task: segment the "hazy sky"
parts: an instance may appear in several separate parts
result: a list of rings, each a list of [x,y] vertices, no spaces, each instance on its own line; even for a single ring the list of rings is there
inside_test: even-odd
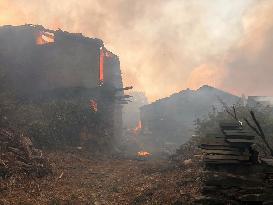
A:
[[[41,24],[48,28],[66,30],[72,32],[80,32],[87,36],[100,38],[104,41],[107,48],[117,54],[120,58],[125,85],[133,85],[135,89],[145,91],[150,101],[172,94],[188,87],[195,89],[204,84],[215,86],[239,95],[243,93],[247,95],[273,95],[273,60],[272,56],[273,38],[273,0],[60,0],[56,1],[48,0],[0,0],[0,25],[10,24],[15,25],[28,23]]]

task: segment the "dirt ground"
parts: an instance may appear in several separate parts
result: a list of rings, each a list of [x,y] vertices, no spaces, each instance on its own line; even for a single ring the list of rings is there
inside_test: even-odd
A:
[[[200,169],[196,163],[190,163],[186,165],[182,163],[175,163],[165,159],[160,159],[150,158],[146,160],[141,160],[137,158],[112,157],[112,158],[100,156],[91,156],[86,153],[78,151],[70,152],[59,151],[46,153],[53,167],[53,174],[45,178],[28,180],[24,179],[10,179],[9,184],[5,186],[1,186],[0,195],[0,204],[50,204],[54,205],[65,204],[75,204],[114,205],[131,204],[135,205],[140,204],[191,204],[194,199],[199,196],[200,178]]]

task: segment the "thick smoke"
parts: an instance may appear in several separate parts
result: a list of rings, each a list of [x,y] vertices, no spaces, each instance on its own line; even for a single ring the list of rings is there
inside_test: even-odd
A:
[[[189,87],[196,88],[206,83],[236,93],[272,95],[273,82],[270,78],[273,71],[271,67],[272,63],[271,52],[273,24],[272,11],[273,5],[272,1],[263,0],[259,1],[249,0],[234,1],[226,0],[213,1],[209,0],[149,0],[68,0],[51,1],[47,0],[0,0],[0,25],[9,24],[22,24],[26,23],[41,24],[47,27],[55,29],[59,28],[73,32],[81,32],[86,35],[100,38],[104,40],[107,47],[120,56],[125,85],[134,85],[137,90],[144,90],[151,101]]]
[[[223,86],[236,91],[238,94],[243,92],[249,95],[273,95],[273,60],[272,56],[273,50],[273,1],[265,1],[251,12],[252,16],[249,16],[245,21],[245,28],[246,32],[239,45],[230,52],[226,62],[226,69],[229,73],[223,81]]]
[[[195,69],[193,71],[189,81],[189,86],[193,86],[197,87],[203,83],[210,82],[216,86],[225,89],[238,95],[244,93],[248,95],[265,95],[273,96],[273,90],[272,92],[273,84],[272,78],[273,72],[273,59],[271,56],[273,49],[272,50],[273,40],[273,1],[258,1],[260,3],[249,9],[242,19],[242,35],[235,44],[231,45],[229,49],[225,53]]]

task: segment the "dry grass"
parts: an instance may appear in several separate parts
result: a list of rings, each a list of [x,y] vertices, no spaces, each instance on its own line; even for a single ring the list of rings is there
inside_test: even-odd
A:
[[[186,165],[174,163],[167,160],[152,159],[141,161],[136,159],[97,157],[99,156],[91,156],[83,152],[76,151],[74,152],[50,152],[46,154],[50,161],[54,169],[54,174],[45,178],[40,179],[34,178],[30,180],[22,178],[12,182],[7,190],[0,190],[0,204],[56,204],[93,204],[97,205],[102,204],[164,204],[191,204],[194,198],[199,196],[200,178],[200,167],[195,163]]]

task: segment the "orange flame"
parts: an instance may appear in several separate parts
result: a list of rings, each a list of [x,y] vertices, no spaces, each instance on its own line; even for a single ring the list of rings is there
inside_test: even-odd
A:
[[[104,51],[102,47],[100,49],[100,63],[99,67],[100,65],[99,70],[99,78],[100,84],[102,84],[104,80]]]
[[[140,120],[137,125],[133,130],[134,134],[137,134],[141,131],[142,127],[142,123]]]
[[[51,43],[54,43],[55,42],[55,38],[54,34],[47,32],[39,32],[39,34],[36,39],[36,44],[39,45],[43,45]]]
[[[138,156],[143,157],[147,157],[151,155],[149,152],[145,151],[139,151],[137,154]]]

